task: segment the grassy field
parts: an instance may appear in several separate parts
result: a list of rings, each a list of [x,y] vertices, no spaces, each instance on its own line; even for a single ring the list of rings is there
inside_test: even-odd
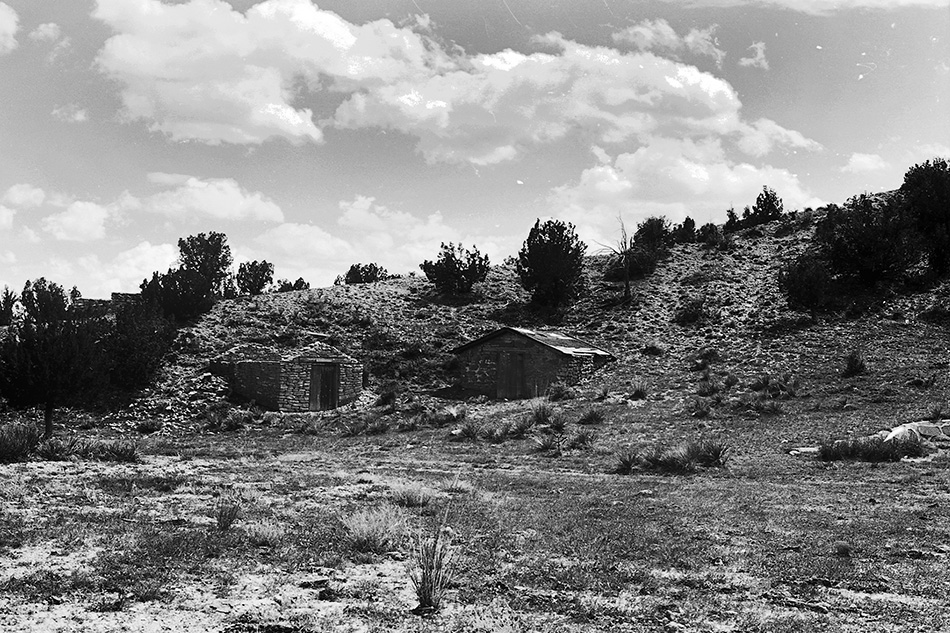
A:
[[[592,392],[586,397],[550,403],[474,403],[455,421],[419,416],[420,400],[370,417],[378,427],[347,438],[345,417],[267,416],[236,432],[142,439],[138,462],[44,461],[0,465],[2,512],[0,516],[0,626],[15,630],[334,631],[938,631],[950,629],[950,471],[947,450],[896,463],[822,462],[810,453],[791,455],[789,449],[816,445],[816,438],[851,437],[890,425],[893,411],[817,411],[811,398],[785,400],[780,414],[719,414],[697,420],[659,396],[637,401]],[[455,572],[441,610],[425,617],[409,612],[418,603],[409,576],[418,535],[434,535],[441,527],[456,556]],[[657,474],[638,464],[627,475],[611,474],[624,451],[669,447],[702,438],[728,445],[725,467],[699,467],[687,475]],[[542,450],[551,429],[535,425],[521,439],[492,430],[531,417],[541,404],[565,421],[562,448]],[[576,422],[593,407],[601,414],[588,426]],[[573,449],[571,440],[583,430],[593,437]],[[427,398],[430,412],[445,403]]]

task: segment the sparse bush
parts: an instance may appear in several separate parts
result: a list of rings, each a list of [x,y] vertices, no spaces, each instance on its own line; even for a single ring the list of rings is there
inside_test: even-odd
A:
[[[865,359],[862,353],[855,351],[851,351],[845,359],[845,367],[842,372],[842,377],[847,378],[866,373],[867,369]]]
[[[444,528],[445,522],[444,517],[442,523],[432,536],[425,537],[420,534],[416,537],[411,556],[412,566],[410,576],[419,604],[416,609],[420,614],[437,611],[454,577],[456,565],[455,552],[448,534]]]
[[[687,456],[698,464],[703,467],[725,467],[728,460],[729,447],[725,443],[711,440],[700,440],[687,443],[685,449]]]
[[[137,423],[135,428],[138,433],[145,434],[151,434],[160,431],[163,427],[161,420],[154,418],[148,418],[150,419],[143,420]]]
[[[831,275],[823,261],[810,252],[805,252],[792,261],[784,265],[778,273],[778,286],[786,297],[788,304],[792,307],[811,309],[820,309],[828,304],[832,280]]]
[[[138,447],[137,442],[130,440],[102,440],[100,441],[88,441],[83,443],[84,447],[83,456],[90,459],[94,459],[102,461],[121,462],[128,463],[137,462],[139,458]]]
[[[584,428],[577,431],[571,438],[567,444],[567,447],[573,449],[589,449],[593,444],[596,437],[596,432],[592,429],[588,429]]]
[[[702,419],[710,416],[712,411],[712,407],[709,400],[701,397],[692,398],[688,401],[686,409],[688,414],[693,417]]]
[[[365,427],[363,429],[366,435],[382,435],[387,433],[390,428],[390,421],[382,416],[368,415],[364,421]]]
[[[383,267],[375,263],[363,264],[358,263],[351,265],[342,280],[343,284],[358,284],[373,283],[390,279],[388,271]]]
[[[912,166],[905,174],[900,191],[906,203],[910,217],[922,240],[928,256],[928,265],[935,274],[944,275],[950,268],[950,162],[945,158],[937,158]]]
[[[411,483],[400,483],[393,487],[391,499],[395,505],[408,508],[413,508],[424,507],[430,504],[435,497],[435,492],[430,488],[418,482]]]
[[[383,553],[397,547],[402,541],[405,535],[406,527],[406,518],[402,512],[390,505],[357,512],[341,519],[345,533],[345,541],[348,547],[354,551],[365,553]]]
[[[627,450],[618,454],[614,468],[610,471],[612,474],[629,475],[637,466],[640,462],[640,456],[638,452],[631,450]]]
[[[461,245],[448,244],[442,243],[440,254],[435,262],[427,260],[419,265],[429,281],[433,283],[440,292],[456,294],[465,294],[470,293],[475,283],[484,282],[490,268],[488,256],[482,254],[473,246],[472,250],[463,249]]]
[[[527,415],[517,419],[511,427],[509,431],[509,436],[516,439],[522,439],[528,435],[534,427],[535,423],[533,415]]]
[[[544,434],[534,439],[535,446],[535,450],[539,452],[548,452],[553,451],[559,454],[560,450],[560,444],[557,437],[553,434]]]
[[[237,497],[227,496],[221,496],[214,506],[213,513],[216,528],[220,531],[225,532],[230,530],[233,525],[241,515],[241,502]]]
[[[366,431],[368,424],[366,420],[361,418],[359,419],[341,419],[339,422],[339,434],[343,437],[354,437],[359,435]]]
[[[641,456],[641,466],[646,470],[660,474],[681,475],[691,474],[697,471],[697,463],[684,447],[671,448],[655,447],[644,452]]]
[[[452,437],[458,440],[465,440],[474,442],[478,440],[482,433],[482,426],[481,422],[473,418],[465,418],[457,429],[452,432]]]
[[[40,442],[42,434],[36,426],[31,424],[7,424],[0,427],[0,463],[10,463],[25,460],[30,456]]]
[[[277,282],[277,287],[276,292],[280,293],[310,289],[310,284],[301,277],[292,283],[286,279],[282,279]]]
[[[646,382],[641,380],[633,382],[631,391],[628,397],[631,400],[642,400],[647,398],[649,391]]]
[[[243,528],[249,542],[256,547],[277,547],[282,543],[285,537],[285,531],[281,525],[274,521],[262,521],[254,523],[245,524]]]
[[[508,439],[511,433],[512,425],[506,422],[493,427],[485,428],[482,432],[482,437],[487,441],[496,444],[502,443]]]
[[[579,417],[577,423],[580,425],[597,425],[603,423],[605,419],[605,415],[602,409],[598,407],[589,407],[583,411]]]
[[[75,436],[63,439],[54,437],[47,439],[42,442],[36,447],[35,452],[36,456],[41,459],[47,461],[66,461],[71,458],[81,456],[87,452],[87,444],[83,440]]]
[[[702,397],[711,397],[720,391],[720,386],[716,381],[706,376],[705,378],[701,379],[697,385],[696,394]]]
[[[920,457],[926,454],[925,448],[919,437],[902,439],[895,438],[888,441],[878,435],[871,437],[824,442],[819,445],[818,458],[823,461],[841,461],[839,460],[874,462],[894,462],[899,461],[904,457]]]
[[[429,422],[436,427],[443,427],[452,424],[459,424],[467,418],[468,413],[467,408],[463,405],[454,405],[445,408],[429,416]]]
[[[684,298],[676,308],[672,319],[675,324],[682,325],[688,325],[700,322],[708,318],[709,314],[706,304],[706,297],[701,295],[699,296]]]
[[[533,405],[530,413],[532,426],[542,426],[550,424],[554,418],[554,408],[549,404],[542,400],[536,400]]]
[[[880,198],[864,194],[851,198],[843,209],[833,205],[829,206],[826,216],[817,226],[814,240],[834,271],[856,278],[865,285],[872,285],[881,280],[893,278],[905,272],[919,256],[918,237],[913,230],[905,209],[899,197]]]
[[[575,398],[576,394],[572,388],[563,382],[559,381],[555,381],[549,385],[546,391],[547,398],[551,401],[558,401],[571,399]]]

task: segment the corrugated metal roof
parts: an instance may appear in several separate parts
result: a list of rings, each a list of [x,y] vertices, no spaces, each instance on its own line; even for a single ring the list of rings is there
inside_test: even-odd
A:
[[[542,331],[516,327],[503,327],[454,349],[452,353],[458,353],[465,350],[483,343],[507,332],[512,332],[528,338],[544,345],[562,354],[573,356],[597,356],[615,358],[613,354],[605,350],[562,332],[551,330]]]

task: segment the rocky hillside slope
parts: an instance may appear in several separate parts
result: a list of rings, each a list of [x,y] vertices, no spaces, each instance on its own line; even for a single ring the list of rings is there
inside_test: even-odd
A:
[[[845,314],[815,316],[790,310],[777,285],[777,269],[805,248],[812,230],[806,226],[791,227],[776,222],[736,234],[731,250],[710,250],[694,244],[676,246],[651,277],[633,282],[634,301],[621,303],[622,284],[601,281],[606,256],[588,258],[588,292],[556,326],[611,351],[620,359],[582,388],[624,390],[644,382],[652,394],[684,403],[698,378],[692,359],[703,349],[715,350],[719,358],[712,368],[721,375],[732,373],[744,382],[762,374],[795,374],[813,395],[841,407],[859,398],[878,403],[912,404],[922,412],[950,388],[950,333],[945,324],[920,318],[935,306],[950,307],[950,286],[945,284],[913,293],[884,291]],[[420,392],[446,386],[452,381],[452,348],[502,325],[545,326],[526,306],[528,298],[511,266],[494,266],[487,281],[477,286],[475,296],[464,300],[440,297],[424,278],[412,277],[371,284],[340,286],[222,301],[196,325],[182,330],[160,386],[144,400],[166,406],[184,393],[187,400],[202,402],[223,392],[223,386],[204,373],[210,359],[237,343],[255,342],[287,350],[323,339],[367,363],[372,389],[392,380]],[[857,394],[839,379],[847,353],[863,353],[872,377]],[[677,314],[687,307],[700,307],[697,321],[678,324]],[[645,353],[648,346],[660,347],[662,354]]]

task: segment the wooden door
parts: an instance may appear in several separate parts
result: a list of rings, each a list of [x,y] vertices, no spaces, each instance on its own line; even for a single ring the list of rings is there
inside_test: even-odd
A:
[[[332,409],[338,407],[339,383],[339,375],[338,366],[333,364],[323,364],[315,363],[311,365],[310,386],[310,397],[309,410],[318,411]]]
[[[499,399],[518,399],[524,397],[524,354],[515,352],[499,352],[497,364],[497,385],[496,394]]]

